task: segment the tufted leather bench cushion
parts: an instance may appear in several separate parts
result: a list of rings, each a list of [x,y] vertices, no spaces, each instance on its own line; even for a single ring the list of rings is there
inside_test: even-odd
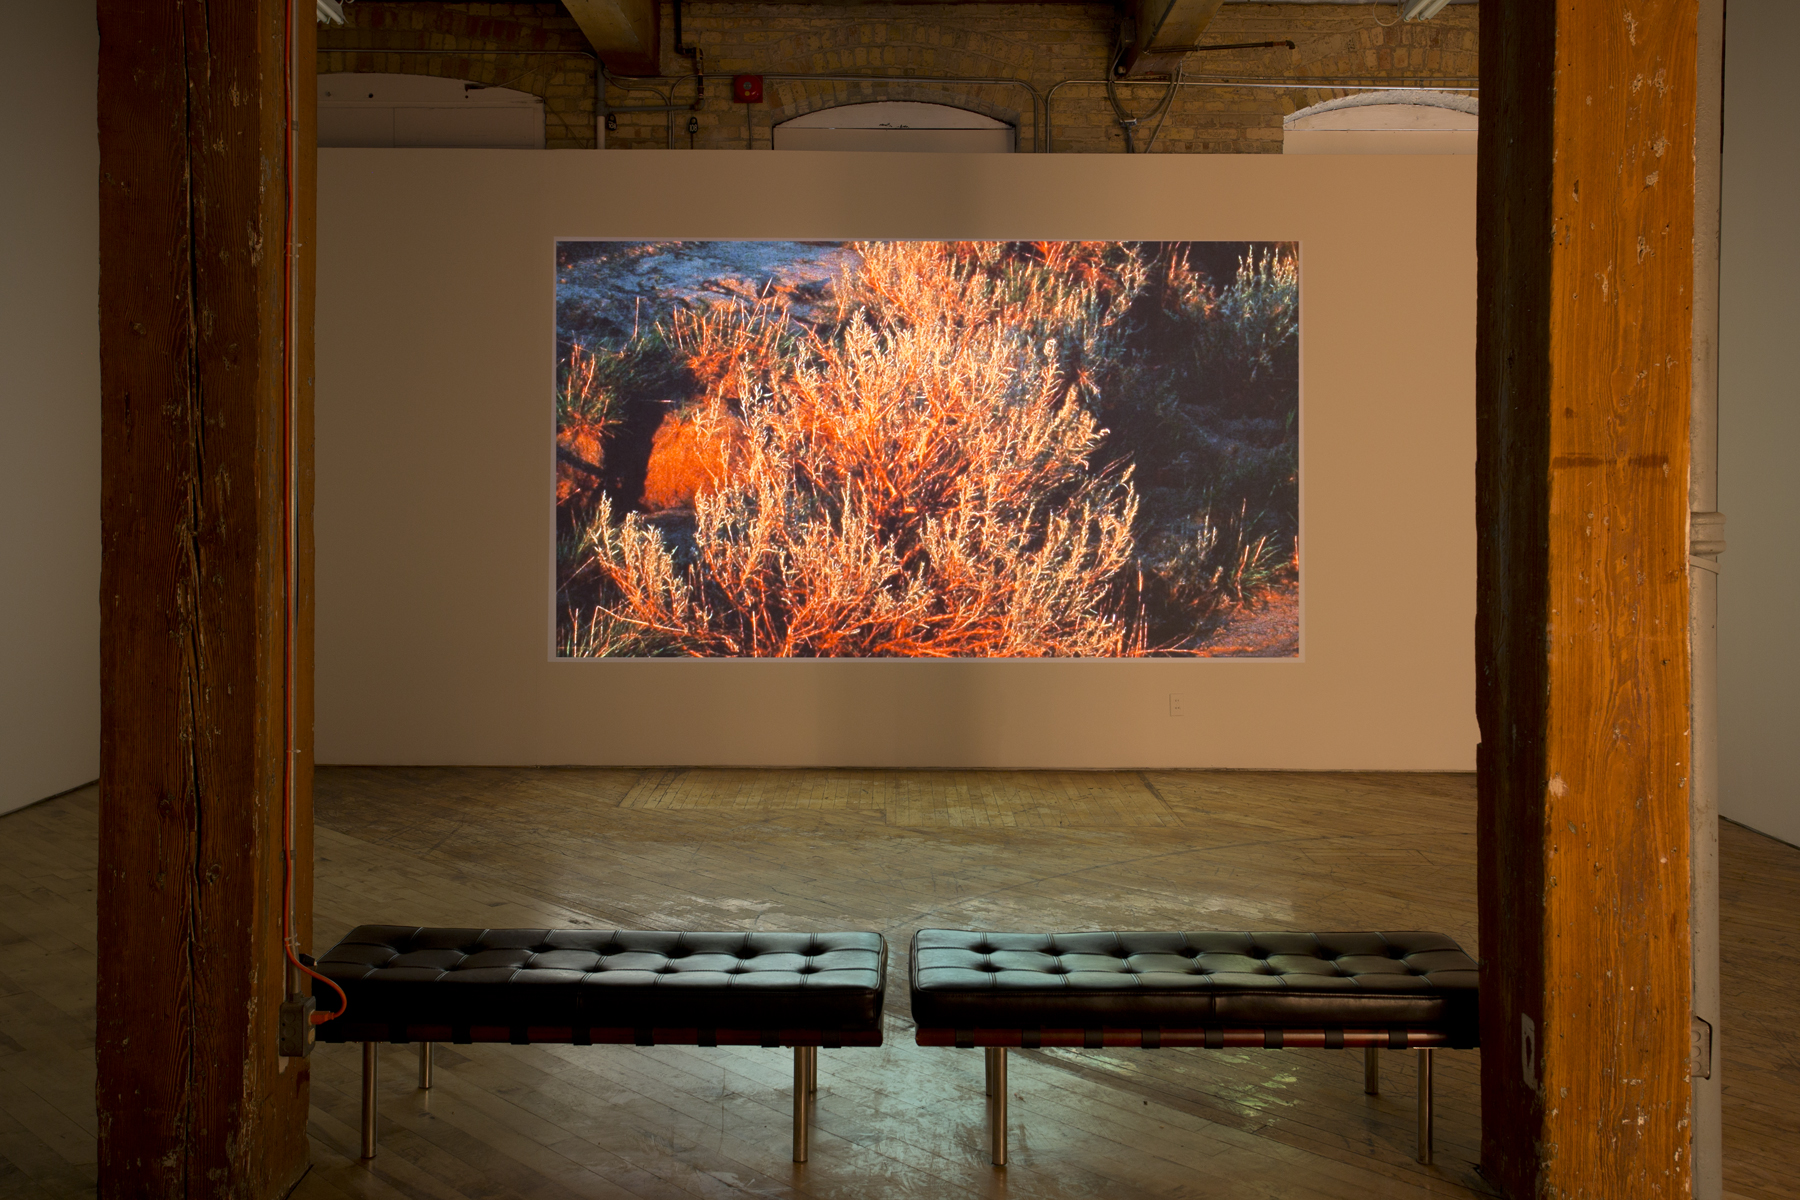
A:
[[[492,1040],[483,1030],[508,1030],[512,1041],[586,1040],[599,1029],[649,1030],[687,1027],[704,1031],[722,1029],[772,1031],[807,1030],[825,1032],[874,1032],[878,1045],[886,967],[886,942],[879,934],[860,932],[817,933],[435,928],[367,924],[358,927],[318,960],[317,969],[343,987],[350,1001],[346,1020],[319,1026],[322,1041],[431,1039],[436,1040]],[[315,994],[321,1008],[336,1008],[336,994],[315,983]]]
[[[1017,933],[921,929],[912,941],[911,996],[913,1017],[920,1029],[1158,1027],[1180,1029],[1212,1026],[1413,1028],[1441,1031],[1450,1045],[1473,1047],[1477,1039],[1478,967],[1451,937],[1429,932],[1137,932]]]

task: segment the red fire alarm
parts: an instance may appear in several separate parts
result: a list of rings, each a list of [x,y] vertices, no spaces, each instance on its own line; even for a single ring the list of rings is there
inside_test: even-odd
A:
[[[763,76],[752,74],[739,74],[732,78],[732,94],[734,102],[750,104],[763,102]]]

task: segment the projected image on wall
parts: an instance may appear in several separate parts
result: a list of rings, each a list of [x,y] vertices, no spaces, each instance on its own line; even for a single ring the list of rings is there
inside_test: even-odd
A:
[[[1297,656],[1299,643],[1299,289],[1297,244],[1201,242],[755,242],[563,240],[557,244],[555,653],[560,657],[954,657]]]

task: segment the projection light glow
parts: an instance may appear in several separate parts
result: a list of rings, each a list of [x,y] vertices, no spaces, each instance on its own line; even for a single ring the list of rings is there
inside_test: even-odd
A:
[[[1296,657],[1299,649],[1299,274],[1296,242],[559,241],[556,248],[554,653],[559,657],[1074,658],[1149,656]]]

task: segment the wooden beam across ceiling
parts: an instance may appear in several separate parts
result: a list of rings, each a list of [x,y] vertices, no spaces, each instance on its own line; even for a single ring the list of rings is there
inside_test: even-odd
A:
[[[1479,890],[1482,939],[1483,1173],[1509,1196],[1636,1200],[1690,1194],[1690,1088],[1688,486],[1693,271],[1697,0],[1554,0],[1481,6],[1477,380]]]
[[[1199,43],[1202,35],[1223,4],[1223,0],[1130,0],[1129,9],[1131,18],[1127,40],[1119,66],[1120,76],[1133,77],[1154,74],[1173,74],[1186,54]]]
[[[655,75],[660,73],[660,22],[657,0],[563,0],[564,5],[608,70],[625,75]]]

